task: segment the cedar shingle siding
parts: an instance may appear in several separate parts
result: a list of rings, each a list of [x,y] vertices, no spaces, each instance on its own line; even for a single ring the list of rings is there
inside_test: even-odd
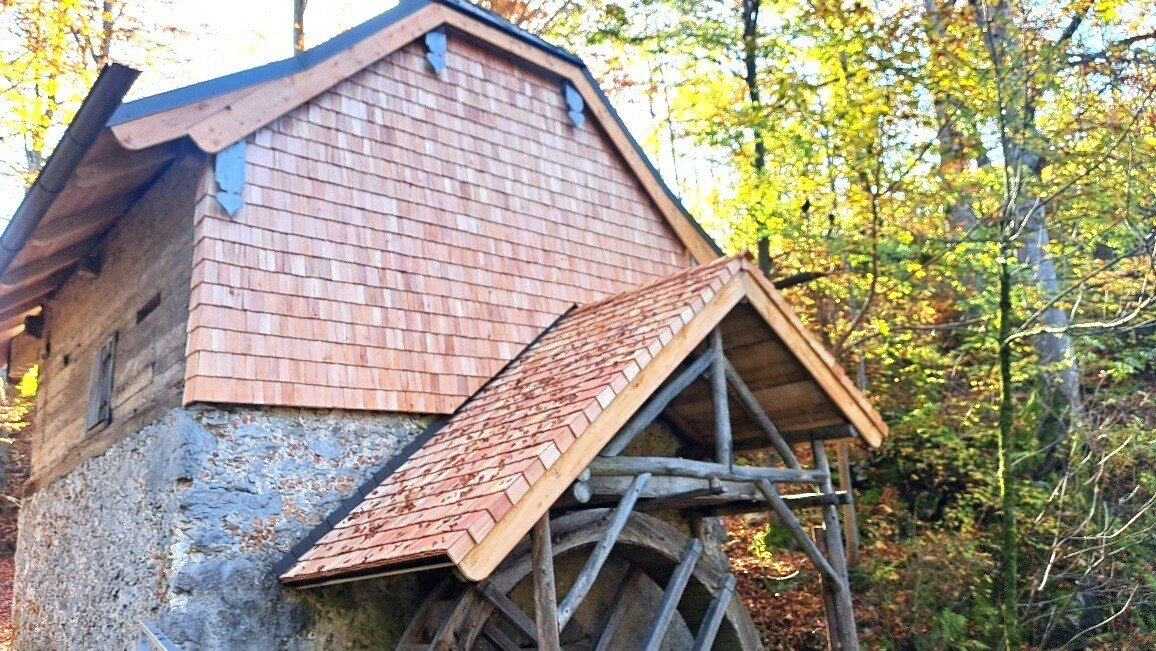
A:
[[[420,42],[410,44],[257,132],[249,141],[245,207],[232,219],[210,198],[198,206],[185,400],[448,413],[571,304],[583,304],[686,267],[686,251],[593,120],[578,129],[572,124],[559,83],[452,36],[443,74],[433,75]]]

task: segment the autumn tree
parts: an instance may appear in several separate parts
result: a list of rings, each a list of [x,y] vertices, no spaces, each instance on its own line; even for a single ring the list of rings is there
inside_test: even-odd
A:
[[[5,56],[0,65],[4,82],[0,102],[4,117],[0,123],[7,168],[4,174],[18,176],[27,185],[43,165],[52,148],[102,67],[114,60],[143,68],[166,55],[169,38],[177,29],[155,19],[164,15],[166,0],[137,4],[126,0],[3,0],[0,24],[9,37],[5,44]]]
[[[895,428],[889,447],[868,462],[878,482],[899,487],[919,521],[978,533],[999,568],[990,590],[1000,616],[975,618],[971,634],[1009,648],[1026,639],[1060,645],[1095,634],[1145,597],[1144,588],[1129,594],[1115,577],[1109,590],[1100,584],[1106,557],[1138,557],[1114,532],[1144,530],[1153,467],[1134,455],[1122,490],[1107,490],[1100,476],[1075,489],[1075,475],[1088,479],[1088,459],[1121,460],[1115,442],[1146,440],[1136,429],[1104,427],[1110,390],[1083,395],[1111,358],[1115,383],[1141,382],[1152,357],[1130,352],[1153,317],[1153,155],[1153,24],[1139,3],[1014,4],[1008,1],[853,3],[831,0],[800,2],[643,0],[605,8],[593,37],[599,47],[611,41],[621,53],[611,79],[651,73],[635,62],[660,57],[674,67],[673,97],[656,116],[654,131],[689,158],[710,158],[718,168],[710,181],[680,188],[729,249],[764,248],[778,278],[802,274],[809,282],[788,291],[842,361],[861,368]],[[1070,557],[1047,560],[1047,540],[1063,540]],[[1127,574],[1135,588],[1152,568],[1138,561]],[[1084,507],[1104,520],[1093,532],[1076,514]],[[1061,582],[1043,571],[1064,565]],[[616,83],[625,97],[636,86]],[[1118,509],[1104,493],[1128,503]]]

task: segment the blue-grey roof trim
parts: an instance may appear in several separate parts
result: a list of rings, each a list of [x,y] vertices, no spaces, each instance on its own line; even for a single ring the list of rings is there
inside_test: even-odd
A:
[[[383,13],[340,34],[325,42],[289,58],[208,80],[125,103],[114,113],[107,125],[112,126],[170,109],[188,105],[236,90],[281,78],[309,69],[396,22],[431,4],[431,0],[404,0],[398,5]]]

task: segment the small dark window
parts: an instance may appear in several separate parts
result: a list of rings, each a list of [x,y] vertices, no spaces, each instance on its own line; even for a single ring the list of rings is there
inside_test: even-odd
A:
[[[111,402],[113,390],[115,355],[117,339],[116,333],[102,346],[94,357],[90,382],[90,391],[86,422],[88,430],[111,422],[112,418]]]
[[[160,305],[161,299],[161,294],[157,293],[144,304],[136,313],[136,323],[141,323],[146,318]]]

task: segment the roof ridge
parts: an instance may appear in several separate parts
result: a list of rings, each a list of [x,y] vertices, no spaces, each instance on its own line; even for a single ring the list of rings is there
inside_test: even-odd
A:
[[[171,109],[211,98],[313,68],[387,26],[431,4],[437,4],[481,20],[540,50],[567,60],[584,70],[586,66],[580,57],[506,20],[497,14],[464,0],[403,0],[395,6],[347,29],[320,43],[287,58],[270,61],[237,71],[194,82],[126,102],[108,119],[107,126],[112,126]]]
[[[603,297],[592,302],[578,306],[574,311],[574,316],[584,314],[605,304],[651,290],[658,286],[666,284],[673,284],[689,275],[703,273],[707,270],[726,265],[735,260],[741,260],[745,258],[750,258],[750,252],[744,251],[727,256],[721,256],[703,264],[689,267],[670,275],[654,279],[630,289]]]

